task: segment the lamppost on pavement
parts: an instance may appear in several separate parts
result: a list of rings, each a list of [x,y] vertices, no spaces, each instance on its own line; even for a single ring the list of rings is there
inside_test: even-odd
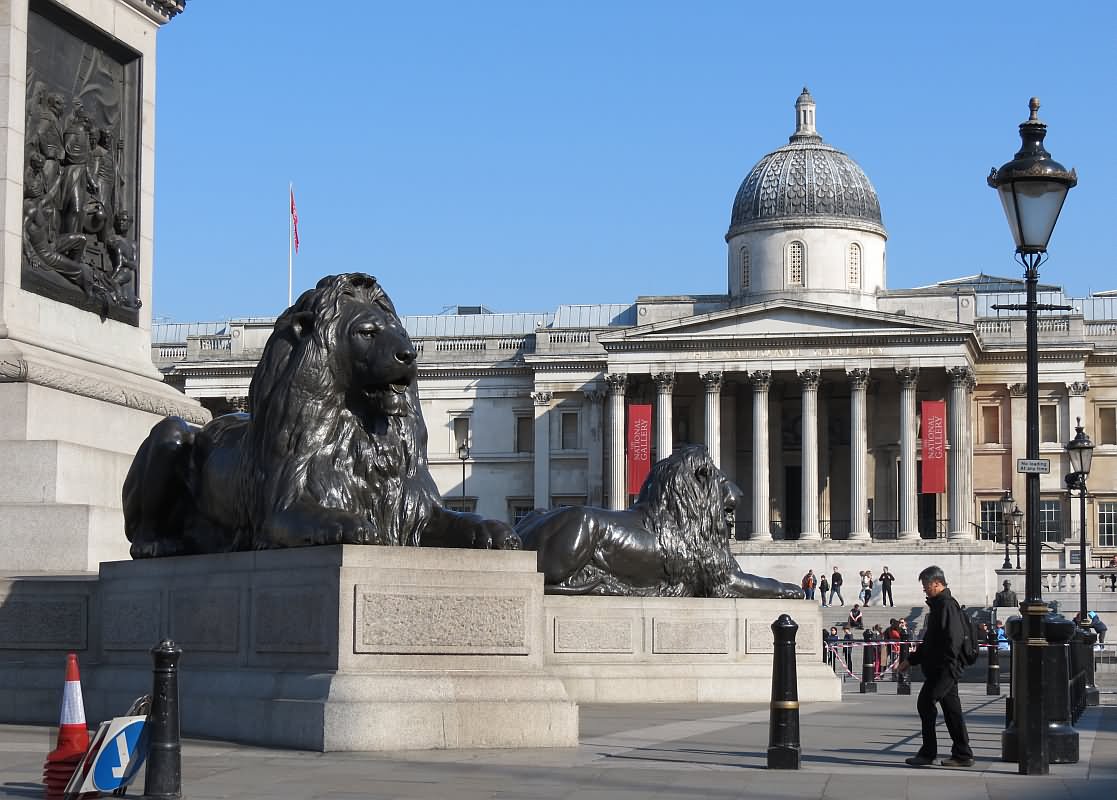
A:
[[[1039,100],[1033,97],[1029,100],[1030,118],[1019,126],[1022,144],[1014,159],[991,171],[986,182],[998,191],[1016,246],[1016,256],[1023,267],[1027,296],[1026,305],[994,306],[998,308],[1026,311],[1026,462],[1017,468],[1025,473],[1025,550],[1026,556],[1025,597],[1021,604],[1022,623],[1020,649],[1025,651],[1020,667],[1018,691],[1014,695],[1014,716],[1018,733],[1018,765],[1020,774],[1048,774],[1047,717],[1044,710],[1045,618],[1049,610],[1042,597],[1039,530],[1040,474],[1034,470],[1038,468],[1039,446],[1038,357],[1038,310],[1064,310],[1060,307],[1037,304],[1039,267],[1045,259],[1048,243],[1067,194],[1077,183],[1076,173],[1053,160],[1043,146],[1047,126],[1038,119]]]
[[[1080,564],[1080,603],[1079,624],[1083,632],[1085,640],[1084,648],[1089,651],[1095,640],[1091,621],[1088,611],[1087,569],[1086,553],[1087,529],[1087,480],[1092,463],[1093,443],[1081,426],[1081,418],[1076,418],[1076,435],[1066,446],[1071,473],[1066,476],[1068,490],[1074,489],[1078,490],[1080,501],[1080,540],[1079,544]],[[1085,699],[1086,705],[1095,706],[1099,704],[1099,693],[1094,681],[1093,652],[1087,652],[1086,657]]]
[[[1066,446],[1071,472],[1067,477],[1068,488],[1078,490],[1080,502],[1080,626],[1087,629],[1092,626],[1088,613],[1086,549],[1087,525],[1086,509],[1087,493],[1087,479],[1092,463],[1093,443],[1081,426],[1081,418],[1076,418],[1076,435]]]
[[[462,442],[458,447],[457,451],[458,457],[461,461],[462,465],[462,512],[467,511],[466,504],[466,463],[470,455],[470,449],[467,443]]]
[[[1012,512],[1012,522],[1013,538],[1015,550],[1015,569],[1020,571],[1020,533],[1022,525],[1023,513],[1017,505]]]
[[[1012,564],[1009,557],[1009,534],[1012,530],[1013,520],[1012,513],[1015,503],[1010,490],[1005,490],[1004,494],[1000,502],[1001,506],[1001,532],[1004,545],[1004,560],[1002,565],[1002,569],[1007,570],[1012,568]]]

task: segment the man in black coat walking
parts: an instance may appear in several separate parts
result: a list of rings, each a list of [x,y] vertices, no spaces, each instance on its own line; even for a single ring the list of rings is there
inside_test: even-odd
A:
[[[917,701],[917,708],[921,719],[923,743],[916,755],[906,759],[906,763],[917,768],[932,764],[937,755],[936,725],[937,721],[936,703],[941,705],[946,726],[952,739],[951,757],[940,762],[943,766],[970,767],[974,762],[956,685],[964,667],[961,656],[965,629],[960,607],[951,595],[943,571],[938,566],[929,566],[919,576],[930,610],[922,644],[897,666],[903,671],[911,664],[921,665],[925,680]]]

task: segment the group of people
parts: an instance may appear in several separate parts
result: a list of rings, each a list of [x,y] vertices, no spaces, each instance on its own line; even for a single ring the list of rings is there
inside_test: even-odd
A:
[[[829,579],[823,574],[820,580],[811,569],[802,578],[801,587],[804,591],[806,599],[813,600],[817,589],[823,607],[833,605],[835,596],[843,607],[845,603],[842,593],[844,578],[836,565]],[[876,580],[880,585],[880,600],[882,605],[895,606],[892,593],[892,587],[895,577],[886,565]],[[875,585],[874,577],[871,570],[861,570],[859,574],[861,585],[858,599],[866,606],[870,605]]]

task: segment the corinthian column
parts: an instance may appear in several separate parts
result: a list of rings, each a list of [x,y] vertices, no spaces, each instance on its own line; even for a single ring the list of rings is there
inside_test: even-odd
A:
[[[608,389],[609,419],[610,428],[609,437],[610,454],[608,492],[609,508],[615,510],[622,510],[627,506],[626,467],[624,444],[625,440],[625,392],[627,384],[627,374],[607,374],[605,379]]]
[[[771,371],[754,371],[749,376],[753,389],[752,490],[752,539],[757,540],[772,540],[770,521],[769,437],[768,411]]]
[[[674,373],[657,373],[652,376],[657,388],[656,429],[656,460],[662,460],[671,455],[673,449],[672,434],[672,395],[675,378]]]
[[[536,508],[545,509],[550,508],[550,460],[549,411],[553,396],[552,392],[538,391],[531,394],[534,404],[534,494],[533,503]]]
[[[851,390],[850,411],[850,449],[851,459],[850,488],[850,540],[867,540],[871,538],[868,529],[867,509],[868,497],[866,473],[867,452],[866,401],[867,388],[869,381],[869,369],[854,369],[847,372]]]
[[[723,376],[721,371],[712,371],[704,373],[700,376],[705,386],[705,441],[708,452],[715,465],[721,468],[721,391]]]
[[[820,381],[820,371],[807,369],[798,373],[802,386],[802,400],[801,501],[802,513],[800,540],[821,540],[819,526],[818,459],[818,392]]]
[[[948,406],[949,434],[949,474],[948,501],[950,518],[948,535],[950,539],[973,539],[975,534],[971,528],[972,494],[971,472],[972,448],[969,433],[970,407],[968,394],[976,383],[973,369],[968,366],[949,368],[947,372],[950,382],[950,393]]]
[[[900,384],[900,519],[899,539],[914,539],[919,538],[917,515],[916,476],[916,441],[917,437],[916,408],[916,390],[918,383],[919,369],[914,367],[896,369],[896,373]]]

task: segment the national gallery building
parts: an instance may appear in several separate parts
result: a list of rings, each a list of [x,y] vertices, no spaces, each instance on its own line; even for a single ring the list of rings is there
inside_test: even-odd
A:
[[[815,127],[815,102],[805,89],[795,104],[795,127],[788,143],[763,156],[745,177],[732,206],[727,234],[726,294],[638,297],[629,304],[564,305],[545,313],[494,313],[483,307],[462,307],[441,315],[403,317],[419,354],[419,388],[429,433],[428,453],[433,475],[450,506],[513,522],[533,509],[569,504],[627,507],[628,425],[633,406],[651,406],[649,441],[653,462],[685,443],[702,443],[743,493],[736,515],[739,548],[775,552],[835,540],[881,544],[880,552],[900,553],[915,543],[1000,555],[1003,533],[1001,503],[1007,489],[1023,506],[1024,480],[1015,463],[1025,455],[1025,322],[1023,312],[997,311],[995,305],[1024,303],[1023,280],[976,275],[915,288],[887,287],[886,230],[871,180],[849,156],[825,142]],[[1074,435],[1077,418],[1097,446],[1089,480],[1088,529],[1094,558],[1117,553],[1117,296],[1066,297],[1058,286],[1040,285],[1040,303],[1073,306],[1071,311],[1040,313],[1040,457],[1051,461],[1042,483],[1040,531],[1053,552],[1079,535],[1078,500],[1067,499],[1065,445]],[[249,383],[274,319],[242,319],[216,323],[154,325],[153,360],[172,384],[216,413],[245,409]],[[924,461],[934,449],[942,467],[926,492]],[[936,401],[942,415],[925,420],[925,401]]]

